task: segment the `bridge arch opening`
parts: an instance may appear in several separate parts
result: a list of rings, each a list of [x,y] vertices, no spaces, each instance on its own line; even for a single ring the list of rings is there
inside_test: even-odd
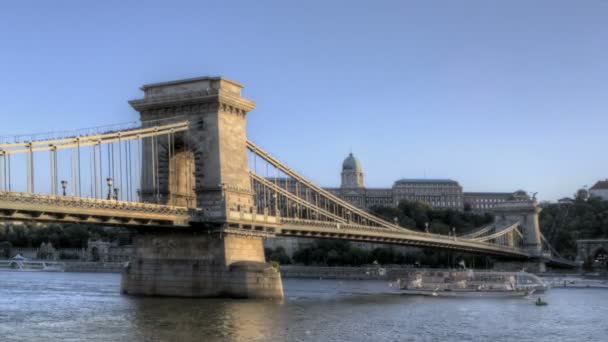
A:
[[[193,151],[182,146],[172,153],[169,160],[169,205],[192,208],[196,208],[195,179],[195,155]]]
[[[100,261],[100,255],[99,251],[97,247],[93,247],[91,250],[91,257],[92,261],[96,262]]]
[[[602,263],[606,264],[606,263],[608,260],[608,253],[603,247],[599,247],[593,254],[593,259],[595,262]]]

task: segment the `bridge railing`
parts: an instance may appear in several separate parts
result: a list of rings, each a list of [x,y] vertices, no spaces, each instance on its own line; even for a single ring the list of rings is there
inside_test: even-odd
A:
[[[0,191],[0,201],[7,201],[13,203],[23,202],[23,203],[73,207],[85,208],[97,208],[123,210],[127,211],[132,210],[147,212],[162,213],[166,213],[184,215],[188,214],[189,209],[185,207],[181,207],[147,203],[124,201],[85,198],[81,197],[64,196],[37,194],[18,192],[12,192]]]

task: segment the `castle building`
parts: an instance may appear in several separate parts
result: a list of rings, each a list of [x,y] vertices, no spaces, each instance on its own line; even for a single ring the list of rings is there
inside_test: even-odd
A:
[[[352,189],[364,188],[364,178],[362,168],[359,160],[354,157],[351,152],[348,157],[344,160],[342,168],[341,177],[341,188],[345,188]]]
[[[478,212],[490,211],[497,204],[510,200],[525,199],[529,198],[527,194],[521,190],[514,192],[463,192],[463,188],[457,181],[449,179],[405,179],[397,180],[391,188],[366,188],[364,182],[364,173],[360,162],[351,152],[342,164],[341,183],[340,188],[325,188],[331,193],[361,208],[369,208],[375,206],[397,206],[401,200],[418,201],[424,202],[437,209],[468,210]]]

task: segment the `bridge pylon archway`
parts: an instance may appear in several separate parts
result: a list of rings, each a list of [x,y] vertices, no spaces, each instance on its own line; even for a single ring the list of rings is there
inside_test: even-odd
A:
[[[143,143],[142,164],[146,166],[143,170],[141,191],[147,201],[168,204],[173,193],[193,192],[196,200],[191,207],[200,208],[206,219],[225,219],[229,210],[253,206],[253,195],[249,178],[247,159],[246,114],[255,108],[255,103],[241,96],[242,84],[220,77],[203,77],[191,79],[146,85],[141,88],[144,92],[144,98],[130,101],[131,106],[139,112],[143,126],[153,126],[161,122],[165,124],[185,121],[189,122],[189,129],[165,140],[157,140],[150,138]],[[174,183],[183,184],[182,189],[175,189],[170,179],[173,175],[186,176],[186,169],[193,174],[194,184],[190,184],[186,179],[177,179]]]
[[[499,204],[494,207],[494,212],[497,219],[515,222],[518,222],[523,235],[523,248],[529,252],[532,257],[542,257],[542,235],[540,229],[539,218],[540,208],[535,201],[512,201]]]
[[[247,152],[246,119],[247,113],[255,108],[255,103],[241,96],[242,84],[220,77],[203,77],[142,86],[145,98],[130,101],[131,106],[139,112],[143,127],[187,121],[189,130],[170,135],[164,140],[153,137],[144,139],[142,150],[142,172],[141,197],[147,202],[191,207],[190,228],[178,232],[169,230],[150,232],[142,231],[135,237],[136,255],[123,275],[122,292],[139,295],[162,295],[196,297],[212,297],[219,296],[281,298],[283,294],[280,274],[266,263],[262,241],[269,234],[254,229],[244,232],[237,228],[243,225],[254,226],[246,214],[255,217],[254,198],[248,166]]]

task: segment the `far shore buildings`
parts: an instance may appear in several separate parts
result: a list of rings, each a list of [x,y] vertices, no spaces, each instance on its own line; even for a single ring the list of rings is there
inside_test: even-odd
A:
[[[490,211],[496,204],[515,199],[530,199],[524,191],[520,190],[513,192],[463,192],[462,186],[456,180],[446,179],[405,179],[397,180],[391,188],[366,188],[364,184],[364,173],[360,162],[351,152],[342,164],[341,183],[340,188],[325,188],[330,192],[361,208],[369,208],[375,206],[396,206],[401,200],[422,201],[438,209],[452,209],[462,211],[466,209],[477,212]]]
[[[592,196],[599,197],[603,200],[608,200],[608,179],[604,179],[606,180],[601,180],[595,183],[589,190],[590,195]]]

